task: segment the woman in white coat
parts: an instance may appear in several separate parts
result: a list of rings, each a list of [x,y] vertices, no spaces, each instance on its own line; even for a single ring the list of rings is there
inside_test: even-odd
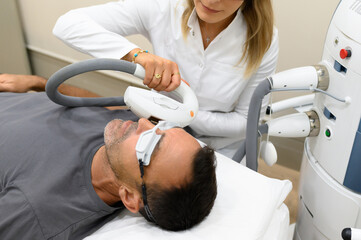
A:
[[[278,54],[278,41],[277,30],[273,25],[273,16],[271,0],[122,0],[115,2],[73,10],[60,17],[57,22],[53,31],[56,36],[74,48],[98,58],[109,58],[122,59],[140,64],[146,69],[145,85],[160,91],[170,91],[175,89],[180,83],[181,78],[186,80],[197,95],[199,102],[199,112],[195,119],[190,126],[192,134],[228,157],[232,157],[239,145],[240,141],[244,139],[249,102],[254,90],[258,83],[275,72]],[[150,53],[129,41],[124,36],[140,34],[146,37],[153,44],[154,54]],[[263,110],[267,103],[265,98]]]

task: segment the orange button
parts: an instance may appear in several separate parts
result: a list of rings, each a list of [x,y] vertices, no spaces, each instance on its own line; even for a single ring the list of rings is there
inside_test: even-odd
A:
[[[192,111],[190,111],[190,116],[193,117],[194,117],[194,112]]]

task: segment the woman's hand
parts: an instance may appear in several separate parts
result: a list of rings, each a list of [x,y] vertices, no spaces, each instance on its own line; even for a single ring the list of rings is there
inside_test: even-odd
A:
[[[0,74],[0,92],[7,92],[24,93],[31,90],[38,91],[44,91],[46,82],[46,79],[43,78],[38,76],[32,75],[27,75],[5,74]]]
[[[150,53],[143,52],[138,54],[138,56],[134,58],[134,62],[139,64],[143,66],[145,70],[145,77],[143,83],[149,87],[154,89],[158,91],[165,91],[169,92],[175,90],[180,84],[181,78],[178,67],[176,63],[164,58],[155,55]],[[139,49],[134,49],[127,54],[123,59],[130,61],[132,61],[135,53],[141,50]]]

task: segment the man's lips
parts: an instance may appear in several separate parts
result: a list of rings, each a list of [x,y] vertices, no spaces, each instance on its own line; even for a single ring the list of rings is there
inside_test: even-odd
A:
[[[125,134],[123,133],[127,133],[126,132],[129,127],[130,126],[131,126],[133,122],[131,121],[125,121],[127,122],[123,122],[120,130],[122,136],[123,135]]]

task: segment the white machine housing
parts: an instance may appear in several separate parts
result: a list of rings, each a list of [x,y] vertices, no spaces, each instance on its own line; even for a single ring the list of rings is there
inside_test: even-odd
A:
[[[336,10],[330,24],[325,43],[321,64],[327,67],[329,75],[329,86],[326,92],[341,99],[348,99],[348,102],[342,102],[322,93],[316,93],[312,110],[316,112],[320,121],[320,131],[318,135],[306,138],[301,170],[301,175],[299,193],[299,211],[293,240],[334,239],[341,239],[341,232],[345,227],[361,228],[361,104],[361,0],[341,0]],[[314,81],[311,79],[303,81]]]

